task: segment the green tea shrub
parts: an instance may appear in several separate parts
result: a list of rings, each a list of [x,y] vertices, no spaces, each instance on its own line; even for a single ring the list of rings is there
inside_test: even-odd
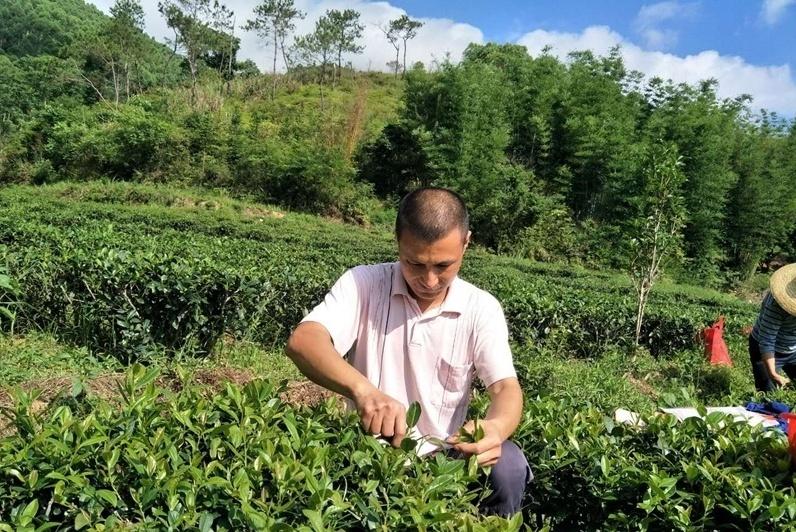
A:
[[[10,414],[16,434],[0,440],[0,524],[0,530],[51,525],[79,529],[87,526],[232,530],[317,530],[386,529],[497,530],[516,529],[519,523],[477,516],[478,493],[470,489],[480,478],[474,461],[452,460],[443,456],[419,461],[414,455],[382,444],[361,431],[355,416],[345,415],[331,402],[311,410],[291,408],[278,398],[279,387],[257,380],[241,388],[231,385],[209,396],[186,381],[180,394],[172,394],[153,385],[158,372],[135,366],[126,373],[118,406],[100,402],[88,413],[79,413],[64,403],[42,414],[32,414],[29,407],[35,395],[22,395]]]
[[[785,437],[780,432],[763,430],[720,414],[711,414],[705,419],[691,418],[681,423],[669,415],[643,416],[644,427],[617,424],[600,410],[577,401],[551,398],[527,402],[523,420],[515,436],[523,446],[535,473],[531,499],[525,509],[526,524],[548,525],[557,530],[688,530],[719,529],[753,530],[790,529],[796,525],[796,494]]]
[[[357,264],[396,260],[393,245],[387,232],[368,232],[314,219],[272,218],[244,205],[233,207],[224,199],[215,200],[221,211],[198,206],[203,203],[190,195],[155,193],[147,187],[116,185],[105,191],[94,188],[83,193],[70,184],[46,190],[10,189],[0,195],[0,243],[4,243],[11,276],[22,286],[26,310],[19,317],[21,326],[49,328],[61,336],[124,359],[138,357],[135,346],[173,351],[207,351],[224,332],[276,345],[285,340],[291,328],[313,307],[344,270]],[[475,252],[465,262],[462,277],[493,293],[503,304],[513,341],[519,346],[542,345],[584,358],[593,358],[630,340],[634,324],[633,293],[626,280],[583,270],[542,266],[524,261],[504,259]],[[662,286],[653,296],[641,341],[655,357],[664,357],[697,344],[697,332],[721,314],[728,315],[727,335],[737,335],[741,327],[754,319],[755,308],[730,298]]]

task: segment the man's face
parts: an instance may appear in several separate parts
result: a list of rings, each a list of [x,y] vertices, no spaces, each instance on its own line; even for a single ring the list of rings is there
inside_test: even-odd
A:
[[[448,288],[459,272],[470,234],[463,236],[458,227],[433,243],[426,242],[418,238],[409,231],[404,231],[398,243],[399,256],[401,271],[411,294],[421,306],[438,305],[444,300]]]

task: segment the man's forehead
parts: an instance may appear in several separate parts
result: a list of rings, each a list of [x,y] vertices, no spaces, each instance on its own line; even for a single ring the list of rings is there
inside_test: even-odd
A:
[[[416,250],[433,248],[448,245],[463,244],[466,240],[467,235],[463,234],[460,228],[455,227],[446,234],[437,240],[431,241],[422,238],[409,231],[405,231],[398,240],[399,248],[412,248]]]

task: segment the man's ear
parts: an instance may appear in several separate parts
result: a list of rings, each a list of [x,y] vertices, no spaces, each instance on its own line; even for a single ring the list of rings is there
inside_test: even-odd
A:
[[[464,249],[466,250],[470,242],[472,232],[470,231],[469,230],[464,243]]]

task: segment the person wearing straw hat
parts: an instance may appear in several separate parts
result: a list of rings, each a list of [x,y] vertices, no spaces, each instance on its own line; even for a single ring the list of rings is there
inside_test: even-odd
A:
[[[770,281],[770,290],[764,298],[759,315],[749,338],[749,350],[756,389],[760,391],[770,391],[788,384],[790,379],[796,379],[796,262],[782,267],[773,274]],[[780,375],[779,370],[783,370],[786,376]]]

